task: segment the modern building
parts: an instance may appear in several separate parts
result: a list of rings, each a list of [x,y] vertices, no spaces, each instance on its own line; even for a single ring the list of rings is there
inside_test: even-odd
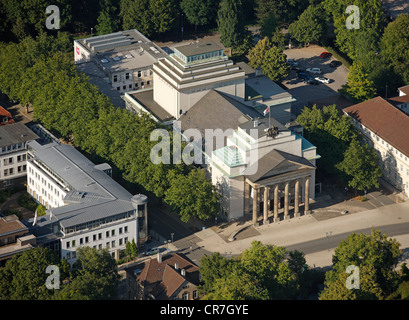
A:
[[[351,117],[352,121],[357,129],[362,133],[369,145],[373,147],[377,152],[381,160],[380,164],[383,171],[383,176],[387,181],[407,195],[409,194],[409,135],[406,133],[409,127],[409,116],[405,112],[406,106],[409,101],[406,95],[403,94],[398,97],[386,100],[381,97],[377,97],[344,109],[345,114]],[[399,89],[403,93],[409,89],[409,85]]]
[[[34,217],[26,222],[30,232],[36,236],[37,245],[52,248],[71,263],[76,261],[76,249],[82,246],[90,246],[98,249],[107,248],[117,259],[119,250],[125,249],[126,242],[134,240],[140,244],[145,242],[148,238],[147,197],[141,194],[133,196],[111,177],[111,167],[107,164],[96,165],[89,160],[72,146],[59,143],[55,140],[49,141],[38,140],[28,143],[27,176],[27,191],[40,203],[48,209],[45,216]]]
[[[37,139],[37,135],[21,122],[0,126],[0,188],[5,188],[9,186],[19,184],[23,185],[26,181],[27,169],[27,162],[26,164],[27,155],[26,144],[30,141]]]
[[[11,215],[3,217],[2,218],[0,213],[0,266],[4,265],[6,261],[16,254],[20,253],[33,248],[35,244],[35,236],[28,234],[28,228],[20,221],[16,215]]]
[[[321,157],[316,152],[316,148],[303,137],[298,127],[292,124],[293,131],[272,117],[263,117],[257,110],[226,95],[215,90],[210,90],[206,95],[180,118],[180,128],[175,127],[183,136],[186,141],[191,141],[196,147],[195,151],[203,154],[202,163],[222,196],[222,217],[229,220],[240,218],[247,214],[252,214],[255,225],[259,216],[263,214],[263,222],[277,221],[299,215],[301,205],[305,213],[309,213],[309,201],[315,198],[315,161]],[[202,139],[192,136],[195,132],[200,133]]]
[[[123,93],[151,87],[153,78],[152,71],[152,65],[168,54],[147,38],[137,30],[133,29],[104,35],[85,38],[74,41],[74,60],[80,71],[84,73],[90,77],[90,81],[99,87],[100,91],[110,97],[114,105],[123,104],[120,97]]]
[[[153,64],[153,88],[137,92],[128,92],[125,97],[128,110],[139,110],[149,113],[155,121],[167,124],[180,118],[196,104],[211,90],[215,90],[262,113],[270,105],[270,115],[279,121],[285,123],[291,120],[291,103],[296,100],[287,92],[278,85],[266,77],[260,74],[260,70],[254,70],[244,63],[235,64],[224,54],[222,48],[211,40],[190,42],[190,44],[173,47],[174,52]]]
[[[177,253],[164,254],[158,253],[156,258],[149,259],[127,271],[130,275],[131,287],[129,291],[133,293],[131,299],[144,300],[194,300],[200,298],[198,288],[200,277],[199,267],[184,256]]]

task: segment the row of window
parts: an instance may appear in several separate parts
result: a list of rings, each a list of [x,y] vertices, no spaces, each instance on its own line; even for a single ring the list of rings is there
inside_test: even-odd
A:
[[[10,168],[8,169],[4,169],[3,174],[4,178],[5,177],[15,174],[14,168]],[[26,165],[21,165],[23,166],[18,166],[17,169],[16,173],[18,174],[26,172]],[[0,176],[1,178],[1,174],[0,172]]]
[[[72,248],[77,246],[78,245],[88,244],[90,241],[90,236],[86,236],[84,237],[79,239],[78,244],[76,240],[72,240],[67,242],[66,244],[66,248]],[[113,230],[106,231],[105,234],[105,239],[107,239],[116,235],[116,229],[111,229]],[[102,240],[103,238],[103,234],[101,231],[100,233],[92,235],[92,241]],[[119,227],[117,231],[118,231],[118,234],[128,233],[128,226],[123,226],[125,227]],[[119,245],[123,245],[122,240],[124,239],[119,239]],[[115,240],[111,243],[114,248],[115,245]],[[127,237],[124,238],[127,239]],[[107,244],[109,243],[108,241]]]
[[[3,159],[3,165],[9,165],[14,164],[14,157],[11,157]],[[19,155],[16,157],[17,163],[19,163],[25,161],[26,161],[26,154],[22,154],[24,155]]]
[[[116,246],[116,241],[114,240],[111,241],[107,242],[106,241],[105,248],[108,248],[106,249],[115,248]],[[125,238],[120,238],[118,241],[118,245],[120,246],[125,245],[128,241],[128,237],[123,237]],[[76,257],[76,252],[74,251],[72,252],[67,252],[66,254],[66,258],[69,259],[75,259]],[[103,250],[103,245],[101,244],[97,245],[93,245],[93,248],[101,250],[102,248]],[[67,244],[69,243],[68,241]]]
[[[143,73],[144,77],[146,77],[153,74],[152,70],[144,70]],[[124,80],[128,80],[131,79],[131,75],[128,71],[125,75]],[[117,75],[113,75],[113,82],[119,82],[117,81],[121,78]],[[142,77],[142,71],[137,71],[137,77],[140,78]]]
[[[24,143],[18,143],[16,144],[15,144],[7,146],[3,146],[1,150],[1,153],[8,152],[14,150],[23,149],[24,147]]]
[[[140,87],[144,89],[145,83],[143,80],[140,84]],[[139,83],[135,83],[134,85],[134,89],[139,89]],[[146,85],[150,86],[151,82],[149,79],[146,83]],[[127,85],[123,85],[125,86],[122,86],[123,90],[126,90],[127,89]],[[119,86],[116,88],[118,92],[119,90],[120,92],[121,87]],[[128,87],[130,89],[132,89],[132,84],[129,84]]]

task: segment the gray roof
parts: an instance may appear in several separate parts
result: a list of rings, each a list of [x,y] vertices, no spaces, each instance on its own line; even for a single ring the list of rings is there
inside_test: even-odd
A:
[[[187,57],[216,51],[223,50],[223,48],[218,45],[213,41],[209,40],[201,40],[203,41],[198,41],[191,43],[187,45],[179,46],[174,48],[175,51],[178,51]]]
[[[204,134],[206,129],[220,129],[224,131],[228,129],[236,130],[239,125],[244,121],[248,121],[254,118],[260,117],[261,115],[258,111],[216,90],[211,89],[194,105],[183,115],[179,119],[181,123],[181,131],[191,128],[199,129]]]
[[[245,131],[249,133],[251,129],[257,129],[258,131],[258,138],[260,138],[267,134],[266,128],[267,129],[271,127],[277,127],[280,132],[286,131],[290,131],[290,130],[274,118],[272,117],[257,117],[245,122],[240,124],[239,127]]]
[[[35,140],[35,139],[39,138],[37,135],[21,122],[9,124],[0,126],[0,147],[12,145],[12,144],[23,143],[27,141]]]
[[[132,195],[107,174],[98,168],[101,167],[94,164],[72,146],[63,144],[53,143],[45,145],[40,145],[37,141],[33,141],[29,143],[29,151],[34,154],[35,158],[28,161],[39,161],[68,185],[70,190],[64,199],[67,205],[51,209],[52,217],[44,220],[50,224],[54,219],[58,220],[63,227],[68,227],[104,218],[128,211],[134,210],[131,200]]]
[[[253,164],[253,166],[257,166],[257,170],[255,174],[246,174],[246,172],[253,172],[253,167],[251,166],[246,169],[242,174],[252,182],[259,182],[264,179],[275,176],[301,169],[311,169],[315,168],[309,161],[302,157],[297,156],[289,153],[274,149],[259,159],[257,163]]]

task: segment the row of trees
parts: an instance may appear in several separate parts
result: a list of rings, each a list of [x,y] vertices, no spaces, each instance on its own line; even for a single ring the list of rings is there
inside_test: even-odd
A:
[[[0,89],[11,98],[19,100],[22,104],[31,103],[34,110],[34,118],[48,128],[92,156],[94,161],[108,161],[126,181],[141,186],[144,192],[149,192],[168,203],[176,212],[180,213],[182,220],[186,222],[193,218],[207,219],[219,213],[219,202],[216,190],[202,169],[184,164],[153,164],[150,156],[152,148],[157,142],[149,140],[153,130],[159,127],[147,114],[134,114],[124,109],[115,109],[107,97],[98,92],[98,88],[90,84],[86,76],[77,72],[76,66],[72,64],[72,42],[66,34],[60,32],[56,38],[42,34],[35,39],[28,37],[17,44],[13,43],[0,45]]]
[[[204,256],[201,260],[201,278],[203,282],[200,287],[205,299],[214,300],[265,300],[276,299],[283,300],[300,298],[304,299],[313,294],[318,294],[320,300],[358,300],[409,299],[409,269],[403,263],[400,270],[396,270],[401,254],[398,242],[377,230],[373,229],[370,234],[359,234],[353,233],[339,243],[332,258],[333,267],[330,271],[324,272],[312,269],[308,266],[303,253],[299,251],[288,251],[283,247],[263,244],[257,241],[252,242],[251,247],[244,251],[238,258],[227,258],[218,253]],[[352,289],[347,287],[347,278],[352,275],[346,271],[349,265],[359,268],[359,289]],[[324,283],[324,288],[320,293],[316,287]]]
[[[304,127],[304,136],[317,147],[318,154],[320,154],[323,166],[327,172],[338,178],[339,181],[357,190],[367,190],[373,187],[379,187],[378,179],[382,174],[379,164],[379,157],[374,149],[368,146],[366,142],[362,140],[358,132],[354,127],[349,117],[340,115],[335,105],[325,106],[320,110],[315,104],[312,108],[304,108],[301,114],[297,117],[297,121]]]
[[[77,250],[77,261],[72,268],[65,259],[60,260],[54,252],[46,248],[37,247],[14,256],[7,261],[4,267],[0,268],[0,300],[98,300],[115,299],[119,277],[116,266],[116,262],[106,249],[100,250],[88,247],[82,247]],[[48,289],[46,285],[46,281],[49,276],[56,276],[54,269],[53,274],[46,273],[47,267],[51,265],[59,267],[59,279],[55,278],[50,284],[57,285],[55,281],[59,281],[59,289]]]

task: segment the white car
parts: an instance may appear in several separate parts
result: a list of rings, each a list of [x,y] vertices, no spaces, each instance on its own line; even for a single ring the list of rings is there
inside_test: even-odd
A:
[[[323,73],[321,72],[323,71],[319,68],[307,68],[306,71],[310,73],[319,74]]]
[[[330,83],[330,79],[323,77],[315,77],[315,81],[316,80],[322,83],[328,84]]]

